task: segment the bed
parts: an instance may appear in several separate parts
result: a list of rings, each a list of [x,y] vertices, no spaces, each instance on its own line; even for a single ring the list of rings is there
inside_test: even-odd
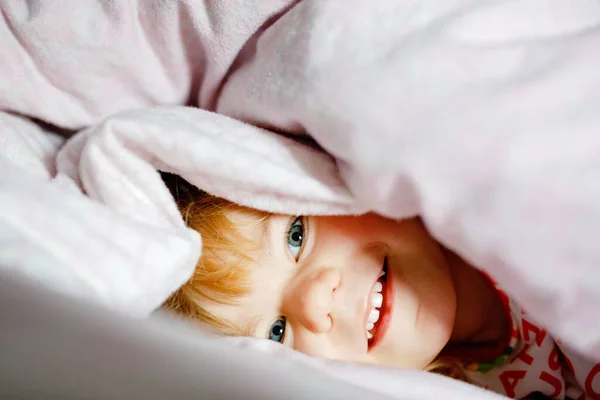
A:
[[[463,0],[352,2],[352,6],[329,0],[159,1],[145,2],[82,0],[72,3],[0,0],[0,51],[0,294],[1,356],[0,385],[6,397],[113,398],[315,398],[397,398],[495,399],[496,395],[450,379],[430,374],[315,360],[258,340],[215,338],[203,329],[154,313],[161,303],[189,277],[201,251],[201,238],[185,226],[159,171],[176,174],[212,193],[254,208],[296,214],[353,214],[372,210],[395,219],[420,214],[434,236],[500,282],[535,318],[575,351],[600,360],[600,274],[599,269],[600,205],[600,73],[600,3],[591,0],[553,1],[532,0],[475,2]]]

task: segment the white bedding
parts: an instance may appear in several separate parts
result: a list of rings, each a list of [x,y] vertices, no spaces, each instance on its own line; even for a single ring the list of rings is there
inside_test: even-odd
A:
[[[209,3],[76,1],[65,9],[57,1],[19,2],[0,0],[0,51],[0,265],[51,288],[136,317],[147,315],[190,275],[202,244],[197,234],[186,229],[156,169],[173,172],[214,193],[257,208],[292,213],[352,213],[373,210],[398,218],[420,213],[437,239],[487,271],[540,321],[575,350],[600,360],[600,319],[596,318],[600,297],[600,151],[600,52],[600,3],[591,0],[553,1],[536,0],[471,2],[466,0],[353,2],[352,7],[333,1],[218,1]],[[261,342],[239,340],[234,343],[277,352],[291,365],[303,363],[401,399],[418,398],[442,389],[447,399],[474,396],[465,385],[442,378],[381,368],[317,362]],[[313,137],[323,151],[229,118],[183,105],[194,105],[302,138]],[[79,132],[59,137],[16,114],[43,120]]]

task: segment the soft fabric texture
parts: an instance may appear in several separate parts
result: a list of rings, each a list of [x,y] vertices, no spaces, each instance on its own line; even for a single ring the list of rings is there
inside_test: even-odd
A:
[[[228,70],[249,38],[265,23],[292,5],[293,0],[223,0],[201,1],[171,0],[128,1],[78,0],[1,0],[0,47],[3,56],[0,65],[0,109],[32,116],[65,128],[82,128],[119,111],[163,104],[194,104],[209,109]]]
[[[540,0],[471,2],[466,0],[353,1],[351,5],[333,0],[275,1],[152,1],[144,2],[81,0],[65,2],[0,0],[0,51],[0,219],[0,263],[51,287],[131,315],[146,315],[188,278],[200,253],[201,239],[184,225],[156,169],[178,173],[203,188],[246,205],[290,213],[356,213],[371,209],[396,219],[420,213],[436,238],[488,273],[531,314],[572,349],[593,359],[600,359],[600,268],[600,155],[600,97],[600,5],[596,0],[548,1]],[[313,138],[320,146],[305,145],[214,113],[188,108],[148,108],[164,104],[196,106],[302,139]],[[24,117],[80,132],[59,137]],[[410,399],[411,387],[395,393]]]

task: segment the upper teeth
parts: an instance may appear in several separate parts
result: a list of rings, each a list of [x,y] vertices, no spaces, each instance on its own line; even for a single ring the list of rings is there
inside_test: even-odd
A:
[[[379,309],[382,305],[383,301],[383,295],[381,294],[383,287],[381,283],[378,280],[373,287],[373,292],[371,298],[371,310],[366,324],[367,338],[370,339],[373,337],[373,333],[369,332],[374,328],[375,324],[378,320],[380,315]],[[382,271],[380,277],[386,273]]]

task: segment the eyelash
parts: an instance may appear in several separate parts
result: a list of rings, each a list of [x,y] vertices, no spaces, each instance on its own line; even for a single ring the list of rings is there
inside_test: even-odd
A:
[[[283,343],[285,339],[286,333],[287,322],[285,317],[283,316],[279,316],[273,323],[269,331],[269,340],[275,341],[279,343]],[[274,328],[278,326],[282,328],[282,333],[279,335],[281,336],[280,340],[277,340],[271,337],[272,333],[274,336]],[[278,324],[281,320],[283,324]]]
[[[306,224],[305,218],[301,216],[291,217],[291,221],[286,232],[284,240],[285,240],[287,246],[289,245],[289,241],[290,237],[293,233],[294,228],[300,225],[302,229],[300,235],[301,244],[300,245],[297,254],[291,254],[297,262],[304,248],[306,239],[306,232],[307,230],[305,226]],[[288,247],[288,251],[292,252]]]

